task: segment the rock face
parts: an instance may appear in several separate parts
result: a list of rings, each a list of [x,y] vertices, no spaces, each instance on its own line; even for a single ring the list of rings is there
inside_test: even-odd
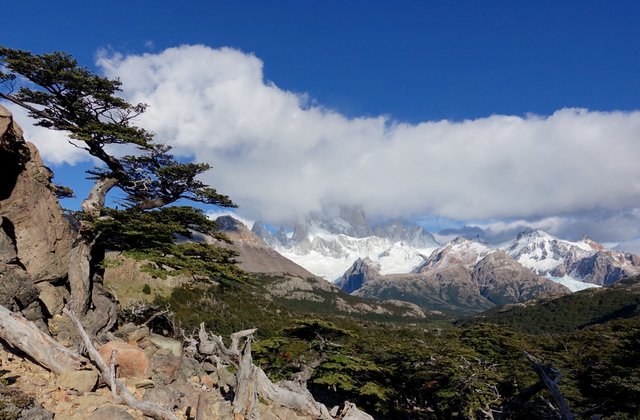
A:
[[[589,283],[601,285],[610,285],[623,278],[631,277],[638,274],[640,263],[640,258],[636,255],[620,252],[604,250],[597,252],[593,255],[577,262],[573,267],[572,273],[583,281]]]
[[[42,329],[46,329],[40,302],[38,302],[40,291],[36,284],[64,280],[67,272],[68,258],[73,236],[69,223],[64,219],[62,210],[55,195],[52,191],[51,173],[44,165],[35,146],[24,141],[21,128],[14,122],[11,114],[4,108],[0,106],[0,304],[13,311],[22,311],[26,318],[34,322]],[[45,306],[47,310],[58,310],[62,307],[53,303],[48,292]]]
[[[348,292],[364,298],[393,299],[414,303],[428,311],[436,311],[454,314],[467,314],[484,310],[496,305],[520,302],[539,296],[567,293],[568,289],[548,279],[537,275],[517,262],[503,251],[492,250],[479,243],[465,240],[456,241],[429,257],[416,273],[383,276],[373,270],[363,261],[358,262],[341,278],[343,290],[354,288]]]
[[[548,279],[537,275],[517,262],[503,251],[498,251],[488,255],[475,265],[472,273],[472,277],[481,294],[496,305],[519,302],[540,296],[566,293],[566,288]]]
[[[640,274],[640,256],[620,251],[610,250],[586,236],[580,241],[572,242],[556,238],[542,231],[522,231],[505,250],[505,251],[524,266],[541,275],[548,275],[559,278],[567,276],[581,282],[599,285],[609,285],[623,278],[631,277]]]
[[[359,289],[372,280],[380,276],[380,265],[368,258],[363,259],[358,258],[354,263],[335,284],[342,289],[345,293],[351,293]]]
[[[255,233],[251,231],[243,224],[230,216],[222,216],[215,220],[221,232],[225,233],[233,242],[231,246],[223,243],[217,243],[217,245],[229,247],[239,253],[238,259],[240,268],[249,272],[279,274],[288,274],[304,278],[316,278],[316,276],[297,264],[281,255],[276,251],[264,243]]]
[[[458,263],[439,269],[432,270],[428,273],[389,275],[379,277],[367,283],[352,294],[359,297],[406,301],[417,305],[428,312],[436,312],[452,314],[470,314],[492,307],[493,303],[479,293],[478,289],[472,279],[469,270]]]
[[[60,206],[56,197],[51,190],[52,173],[44,165],[37,150],[33,144],[24,142],[22,131],[13,121],[12,115],[4,108],[0,106],[0,217],[2,221],[0,239],[0,254],[11,253],[11,243],[15,250],[17,259],[34,282],[54,281],[66,276],[72,233],[69,223],[65,220]]]

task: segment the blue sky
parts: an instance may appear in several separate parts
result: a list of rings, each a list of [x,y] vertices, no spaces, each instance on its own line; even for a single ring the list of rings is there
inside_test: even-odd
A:
[[[218,120],[229,136],[217,141],[190,139],[178,132],[177,152],[211,162],[226,172],[238,168],[249,175],[236,181],[213,175],[210,181],[238,200],[246,217],[271,219],[274,223],[287,222],[306,210],[331,208],[341,197],[354,197],[354,204],[363,204],[378,216],[422,218],[444,227],[472,222],[499,233],[531,224],[571,238],[586,233],[605,241],[630,241],[639,235],[637,215],[640,200],[626,196],[623,187],[608,188],[628,181],[628,196],[640,191],[630,179],[635,175],[627,158],[638,151],[632,147],[640,106],[640,3],[633,1],[290,1],[248,1],[221,2],[109,1],[12,2],[4,6],[0,38],[2,45],[38,52],[64,50],[74,55],[83,64],[108,75],[123,77],[126,97],[162,104],[158,96],[144,97],[151,89],[135,77],[145,65],[126,59],[146,56],[157,67],[179,72],[179,63],[196,58],[201,65],[246,66],[246,85],[230,94],[242,95],[246,109],[267,96],[268,104],[279,103],[278,127],[302,113],[315,137],[294,133],[298,143],[272,146],[287,135],[266,124],[250,129]],[[291,194],[270,200],[246,189],[249,178],[263,177]],[[64,183],[76,184],[78,166],[61,165],[54,159],[49,161]],[[175,132],[161,123],[160,112],[144,123],[170,143]],[[368,191],[362,178],[372,180],[376,173],[365,160],[381,168],[380,190]],[[382,160],[374,151],[384,149],[387,157],[411,163],[397,167]],[[173,60],[166,52],[168,47],[203,45],[208,49],[182,48]],[[218,80],[198,73],[191,79],[212,85]],[[292,164],[291,174],[268,166],[270,162],[281,167]],[[291,184],[287,176],[306,181],[306,187]],[[337,173],[341,175],[316,185],[314,181]],[[373,197],[389,192],[390,202]],[[237,54],[222,52],[221,47],[231,47]],[[567,163],[566,171],[549,169]],[[99,50],[104,62],[96,64]],[[202,126],[201,133],[216,128]],[[322,191],[314,196],[306,190]],[[308,140],[309,148],[298,145]],[[545,179],[539,172],[551,172]]]

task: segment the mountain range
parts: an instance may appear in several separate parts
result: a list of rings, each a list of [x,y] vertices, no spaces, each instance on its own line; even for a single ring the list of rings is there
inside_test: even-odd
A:
[[[473,312],[501,304],[519,302],[539,296],[554,295],[611,284],[621,279],[640,274],[640,256],[608,249],[587,237],[575,242],[560,239],[540,230],[530,230],[519,233],[513,240],[497,245],[490,245],[477,238],[457,238],[445,244],[439,243],[431,233],[414,224],[395,220],[375,226],[369,223],[362,209],[343,207],[337,217],[325,218],[314,215],[295,225],[292,231],[281,228],[273,235],[261,221],[254,224],[252,230],[255,235],[281,255],[316,275],[334,283],[347,293],[367,298],[394,299],[411,302],[429,310],[447,312]]]

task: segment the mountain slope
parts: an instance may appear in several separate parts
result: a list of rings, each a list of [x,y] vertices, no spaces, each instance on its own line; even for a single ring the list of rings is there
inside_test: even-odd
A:
[[[566,277],[588,283],[598,285],[612,284],[622,278],[630,277],[640,273],[640,257],[632,254],[619,251],[608,250],[588,237],[584,237],[582,241],[574,242],[559,239],[539,230],[521,233],[512,241],[501,248],[522,265],[532,270],[538,274],[556,278]]]
[[[464,240],[452,247],[445,247],[446,251],[434,254],[417,273],[386,275],[380,273],[378,264],[368,259],[359,259],[353,265],[336,283],[345,292],[368,298],[405,300],[419,305],[428,311],[438,311],[450,314],[466,314],[481,311],[493,306],[508,303],[521,302],[535,297],[557,295],[568,293],[568,289],[548,279],[535,274],[518,263],[502,251],[489,251],[481,244],[473,245]]]
[[[252,229],[255,234],[281,254],[312,272],[330,281],[335,281],[359,258],[367,258],[380,263],[380,270],[382,274],[407,273],[422,263],[432,251],[439,246],[431,234],[418,226],[396,221],[392,221],[373,228],[366,218],[363,211],[358,208],[342,207],[339,216],[328,219],[313,215],[295,226],[292,235],[287,235],[282,227],[275,235],[271,234],[261,222],[256,222]]]

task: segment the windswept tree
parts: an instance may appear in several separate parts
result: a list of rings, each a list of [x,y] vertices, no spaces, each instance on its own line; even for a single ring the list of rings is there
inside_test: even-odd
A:
[[[230,278],[238,275],[233,252],[202,243],[186,241],[175,243],[176,235],[190,239],[195,231],[225,240],[225,236],[217,233],[215,223],[207,219],[201,210],[183,204],[184,200],[222,207],[236,207],[231,200],[200,180],[198,176],[211,168],[207,163],[183,163],[174,157],[169,146],[155,142],[152,134],[134,124],[135,118],[145,111],[146,104],[132,105],[120,97],[120,81],[101,77],[82,67],[68,54],[61,52],[39,55],[0,46],[0,98],[26,109],[37,125],[66,133],[70,142],[98,160],[99,164],[87,176],[94,183],[90,193],[74,216],[79,223],[72,250],[68,273],[72,309],[83,318],[86,328],[93,333],[110,328],[114,321],[113,300],[95,279],[106,247],[119,250],[135,250],[153,263],[157,269]],[[119,190],[119,209],[106,206],[108,193]],[[60,195],[70,195],[69,189],[59,188]]]

